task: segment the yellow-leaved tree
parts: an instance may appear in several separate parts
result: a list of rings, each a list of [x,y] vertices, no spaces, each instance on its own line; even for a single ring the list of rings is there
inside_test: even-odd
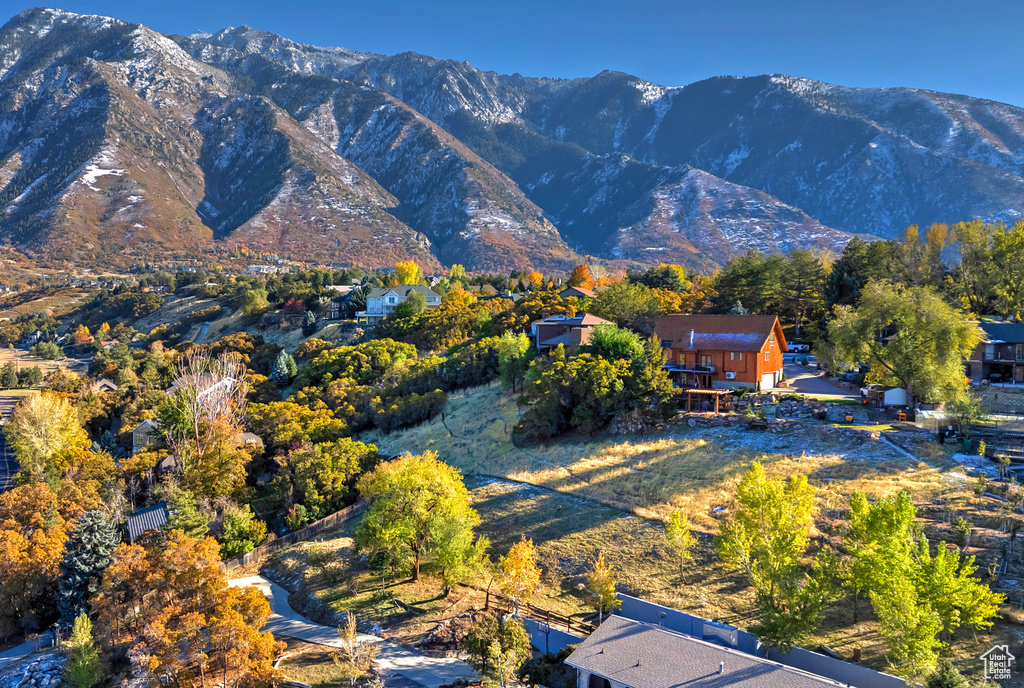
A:
[[[23,483],[31,483],[58,476],[69,464],[73,456],[90,446],[88,435],[80,424],[78,414],[65,396],[50,391],[26,397],[18,404],[5,428],[5,434],[20,464],[19,481]]]
[[[395,275],[399,284],[419,284],[423,278],[423,274],[420,268],[414,260],[396,262],[395,269]]]
[[[504,557],[499,561],[499,585],[501,592],[511,600],[514,614],[518,614],[520,604],[536,593],[540,586],[540,570],[536,563],[536,554],[533,541],[524,537],[520,542],[516,543]]]

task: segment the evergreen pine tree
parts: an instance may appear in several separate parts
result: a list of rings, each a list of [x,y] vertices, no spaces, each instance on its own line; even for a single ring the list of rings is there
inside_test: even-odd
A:
[[[85,512],[79,519],[77,527],[69,537],[60,569],[58,605],[61,615],[61,623],[69,627],[79,615],[90,612],[90,599],[98,590],[103,573],[111,562],[111,554],[120,541],[117,529],[101,510]]]
[[[73,688],[91,688],[103,679],[103,667],[96,648],[92,632],[92,624],[85,612],[75,618],[70,640],[70,651],[65,672],[66,678]]]
[[[16,366],[12,363],[8,363],[3,366],[2,370],[0,370],[0,384],[5,388],[15,388],[18,384],[18,376]]]
[[[307,310],[305,314],[302,326],[303,334],[308,337],[314,334],[318,328],[317,318],[312,311]]]
[[[285,362],[287,367],[289,378],[293,378],[298,374],[297,365],[294,358],[291,354],[286,354]]]
[[[289,373],[288,361],[289,357],[285,350],[281,349],[274,363],[270,377],[278,387],[286,387],[289,383],[291,377]]]

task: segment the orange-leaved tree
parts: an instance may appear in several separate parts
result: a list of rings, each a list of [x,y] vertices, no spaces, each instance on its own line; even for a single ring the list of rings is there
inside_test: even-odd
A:
[[[213,538],[197,539],[189,537],[178,529],[141,544],[122,544],[114,551],[114,561],[107,569],[93,607],[98,613],[97,626],[114,649],[144,649],[149,657],[148,668],[161,682],[178,685],[187,677],[203,686],[209,681],[228,688],[239,685],[270,686],[276,679],[273,660],[283,647],[270,632],[259,630],[269,618],[270,606],[263,594],[254,587],[230,588],[220,572],[219,546]]]
[[[582,263],[574,268],[569,278],[568,282],[570,286],[587,288],[591,288],[595,284],[594,280],[586,263]]]

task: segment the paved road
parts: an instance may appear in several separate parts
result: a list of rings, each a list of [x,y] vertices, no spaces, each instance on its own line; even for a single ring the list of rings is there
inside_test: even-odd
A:
[[[53,642],[53,638],[50,631],[41,634],[37,640],[20,644],[5,651],[0,654],[0,669],[12,663],[41,648],[50,646]]]
[[[817,371],[812,367],[808,368],[788,361],[783,367],[789,387],[777,391],[788,392],[829,399],[847,399],[860,400],[859,390],[855,391],[846,391],[832,385],[825,379],[817,375]]]
[[[10,489],[13,485],[14,476],[18,472],[19,468],[18,464],[11,450],[7,447],[6,439],[0,426],[0,492]]]
[[[205,338],[212,323],[210,322],[201,322],[200,332],[193,343],[198,345],[202,344]]]
[[[389,641],[372,636],[360,634],[358,639],[377,645],[376,663],[382,668],[398,674],[420,686],[427,688],[436,688],[459,679],[476,680],[479,676],[470,666],[458,659],[425,657],[407,650]],[[288,603],[288,591],[261,576],[253,576],[227,581],[234,586],[256,586],[267,596],[271,604],[272,614],[265,628],[276,634],[326,646],[339,647],[341,641],[335,628],[313,623],[293,610]]]

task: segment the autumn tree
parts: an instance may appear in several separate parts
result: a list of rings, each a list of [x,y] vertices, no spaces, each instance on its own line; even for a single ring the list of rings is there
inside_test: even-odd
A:
[[[354,614],[348,612],[345,616],[345,623],[337,629],[341,644],[337,650],[332,654],[332,659],[339,670],[340,678],[348,679],[350,686],[355,686],[357,681],[371,670],[376,656],[376,646],[359,639],[356,624],[356,618]]]
[[[228,688],[244,683],[265,685],[275,677],[272,661],[281,648],[270,632],[260,631],[270,615],[270,606],[263,594],[255,587],[229,587],[220,570],[217,542],[211,538],[192,539],[177,529],[144,547],[137,544],[122,544],[115,550],[114,560],[105,573],[94,607],[98,612],[97,622],[116,647],[137,646],[149,654],[149,668],[159,679],[176,685],[186,677],[197,677],[202,684],[216,676],[219,683]]]
[[[543,288],[544,284],[544,278],[541,272],[536,271],[532,271],[527,274],[525,279],[533,290],[539,290]]]
[[[362,476],[358,483],[359,494],[372,501],[355,532],[356,547],[381,559],[393,559],[396,555],[411,558],[413,580],[419,580],[421,560],[437,541],[444,527],[471,531],[480,522],[477,513],[471,508],[468,494],[459,470],[438,460],[436,454],[429,452],[421,455],[404,455],[379,465],[372,471]]]
[[[502,617],[491,613],[484,613],[476,618],[463,638],[463,648],[469,656],[469,663],[476,669],[492,679],[497,678],[500,685],[505,686],[531,654],[529,637],[521,621],[513,616]]]
[[[787,481],[767,477],[762,463],[754,462],[737,487],[737,509],[735,515],[723,526],[717,544],[720,557],[727,566],[744,572],[755,591],[759,613],[758,635],[771,644],[787,649],[813,631],[830,596],[830,559],[825,553],[819,556],[811,573],[804,572],[803,561],[806,555],[814,507],[814,489],[803,475],[794,475]]]
[[[933,554],[926,538],[917,536],[914,521],[917,512],[907,491],[868,503],[864,493],[855,492],[850,503],[850,520],[846,543],[851,555],[846,583],[854,592],[867,591],[889,650],[889,659],[895,672],[908,679],[917,678],[935,667],[938,651],[944,644],[938,635],[945,630],[948,638],[959,627],[984,628],[990,626],[1003,598],[974,577],[976,570],[973,556],[961,561],[957,553],[948,550],[945,543],[940,543]]]
[[[69,649],[65,672],[68,682],[75,688],[91,688],[103,679],[104,671],[93,637],[92,624],[87,614],[83,611],[73,621],[73,626],[69,640]]]
[[[519,542],[512,546],[507,554],[500,559],[498,566],[498,581],[501,592],[512,601],[514,615],[518,613],[519,605],[534,595],[540,588],[540,570],[536,562],[536,553],[532,539],[522,538]]]
[[[380,457],[375,445],[354,441],[348,437],[331,442],[325,442],[291,452],[287,458],[297,501],[305,506],[313,520],[320,519],[346,506],[354,492],[354,482],[357,477],[374,466]]]
[[[414,260],[396,262],[395,269],[395,276],[400,285],[412,285],[419,284],[423,279],[423,272]]]
[[[10,636],[18,630],[36,630],[50,623],[57,618],[58,581],[67,533],[68,523],[82,514],[82,506],[71,485],[64,483],[57,487],[63,494],[58,494],[47,483],[41,482],[16,487],[0,494],[0,635]]]
[[[465,284],[467,277],[467,273],[463,265],[459,264],[453,264],[450,269],[448,275],[449,280],[453,281],[458,281]]]
[[[996,279],[993,291],[1000,310],[1005,317],[1019,318],[1024,312],[1024,221],[1019,221],[1010,228],[1000,227],[994,232],[991,256]]]
[[[176,456],[176,468],[188,488],[197,494],[213,498],[230,494],[244,484],[246,463],[251,459],[245,448],[240,446],[238,440],[247,403],[246,394],[245,367],[238,355],[225,353],[214,360],[208,352],[192,349],[179,360],[174,377],[174,392],[159,409],[163,437]]]
[[[590,595],[594,606],[599,614],[599,625],[603,619],[603,615],[621,607],[621,603],[616,594],[616,573],[614,567],[606,561],[602,551],[591,561],[591,569],[586,578],[586,588]]]
[[[1003,228],[1003,225],[991,225],[980,220],[958,223],[952,228],[956,241],[957,260],[950,266],[946,281],[947,288],[969,312],[980,315],[988,310],[989,303],[994,295],[997,276],[992,258],[992,248],[993,236],[997,228]]]
[[[646,334],[653,332],[657,319],[661,313],[661,305],[655,293],[646,286],[623,281],[609,286],[596,295],[590,307],[592,313],[613,322],[618,326]]]
[[[959,309],[949,304],[931,287],[906,287],[879,280],[864,287],[858,307],[840,306],[828,326],[828,333],[839,361],[849,365],[865,362],[870,366],[868,381],[902,387],[906,390],[908,398],[937,402],[952,400],[965,389],[966,381],[962,363],[983,338],[982,330]]]
[[[592,288],[595,283],[593,278],[586,263],[582,263],[574,268],[569,278],[568,283],[570,286],[587,288]]]
[[[498,352],[499,374],[504,385],[515,394],[517,384],[522,386],[526,372],[530,364],[530,340],[525,333],[513,333],[507,330],[501,337],[498,344]]]
[[[85,513],[78,519],[66,543],[60,569],[58,607],[63,625],[70,626],[83,614],[91,612],[91,599],[98,591],[103,573],[112,561],[113,551],[121,540],[116,526],[101,510],[92,510]]]
[[[681,511],[674,511],[669,517],[665,527],[666,542],[671,553],[678,560],[680,579],[684,580],[684,569],[686,564],[693,561],[693,550],[698,542],[692,533],[686,514]]]
[[[260,288],[245,290],[242,299],[241,307],[244,315],[251,317],[262,314],[269,309],[268,295],[267,290]]]
[[[25,397],[19,402],[4,429],[7,440],[14,451],[21,468],[18,479],[22,482],[34,482],[58,476],[68,466],[72,455],[90,446],[89,438],[80,423],[74,408],[65,397],[53,392],[45,392]]]

